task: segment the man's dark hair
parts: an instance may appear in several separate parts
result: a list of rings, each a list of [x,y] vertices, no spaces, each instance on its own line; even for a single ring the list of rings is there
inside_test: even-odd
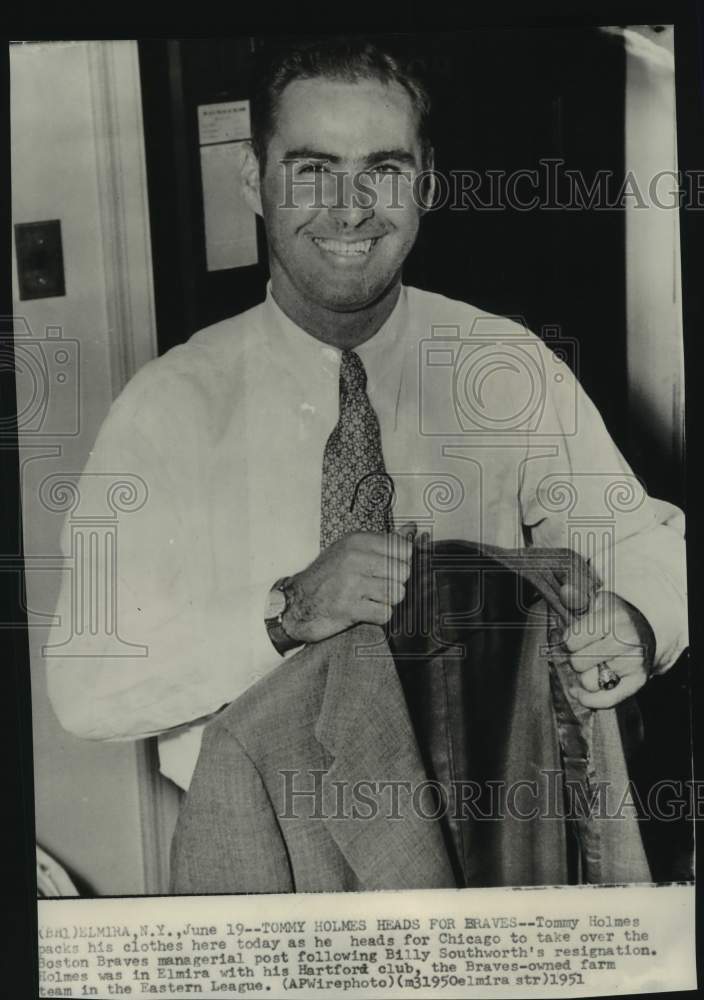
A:
[[[251,106],[251,122],[252,144],[262,170],[265,166],[268,143],[274,131],[280,98],[287,85],[295,80],[322,78],[353,83],[371,78],[385,84],[397,83],[407,91],[418,116],[418,126],[424,161],[428,158],[431,149],[430,126],[430,97],[415,62],[407,56],[394,55],[385,47],[363,38],[344,36],[308,40],[266,53],[261,58],[253,91]]]

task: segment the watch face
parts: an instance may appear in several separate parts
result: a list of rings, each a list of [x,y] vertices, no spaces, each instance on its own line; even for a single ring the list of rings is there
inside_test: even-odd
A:
[[[276,619],[284,612],[286,605],[286,595],[280,590],[275,588],[269,592],[265,611],[265,620]]]

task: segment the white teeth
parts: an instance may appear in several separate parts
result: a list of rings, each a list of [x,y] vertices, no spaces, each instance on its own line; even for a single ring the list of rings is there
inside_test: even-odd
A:
[[[326,251],[341,255],[349,256],[367,254],[370,250],[374,241],[370,239],[353,243],[340,241],[331,239],[314,238],[314,242],[319,246]]]

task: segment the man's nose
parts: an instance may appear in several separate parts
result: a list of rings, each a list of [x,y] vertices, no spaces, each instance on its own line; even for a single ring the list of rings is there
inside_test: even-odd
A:
[[[363,184],[359,182],[355,174],[339,172],[336,177],[336,184],[332,199],[328,202],[328,211],[330,215],[341,228],[356,228],[364,221],[374,216],[374,206],[370,191],[366,190]]]

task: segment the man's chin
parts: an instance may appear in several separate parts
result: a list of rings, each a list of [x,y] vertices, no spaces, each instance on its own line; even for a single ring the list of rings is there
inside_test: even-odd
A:
[[[371,307],[382,299],[396,288],[399,282],[399,277],[395,276],[386,282],[380,281],[373,284],[356,285],[355,287],[334,287],[317,288],[312,296],[321,306],[335,312],[348,313],[360,311]]]

